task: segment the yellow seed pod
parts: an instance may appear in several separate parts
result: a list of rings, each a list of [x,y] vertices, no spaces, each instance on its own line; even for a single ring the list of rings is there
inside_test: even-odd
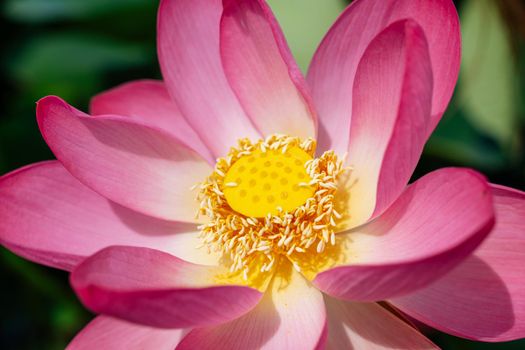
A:
[[[285,212],[290,211],[304,204],[314,193],[315,187],[307,184],[312,180],[305,170],[305,163],[313,158],[299,147],[291,147],[283,153],[281,149],[263,151],[259,149],[237,160],[228,171],[224,179],[225,187],[223,191],[226,199],[231,208],[237,212],[250,217],[264,217],[269,214],[274,215],[278,213],[280,208]]]

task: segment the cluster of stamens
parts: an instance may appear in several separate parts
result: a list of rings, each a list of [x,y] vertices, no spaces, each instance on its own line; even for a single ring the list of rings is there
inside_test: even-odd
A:
[[[270,271],[280,256],[285,256],[290,260],[296,269],[300,269],[293,259],[294,254],[322,253],[327,245],[334,245],[336,240],[334,230],[341,215],[336,211],[334,201],[339,176],[348,169],[332,150],[314,159],[315,143],[313,139],[302,140],[284,135],[272,135],[266,139],[253,143],[247,139],[240,140],[237,148],[232,148],[226,157],[218,159],[214,172],[199,187],[197,198],[200,203],[199,215],[207,216],[209,221],[199,227],[203,244],[211,250],[222,252],[230,267],[230,272],[242,271],[244,278],[256,270],[262,272]],[[280,173],[276,171],[269,172],[256,166],[246,168],[250,163],[266,167],[273,163],[283,169]],[[259,189],[255,179],[263,181],[261,178],[273,179],[271,183],[266,182]],[[277,184],[278,192],[272,192],[272,184]],[[265,198],[261,201],[262,193],[263,187]]]

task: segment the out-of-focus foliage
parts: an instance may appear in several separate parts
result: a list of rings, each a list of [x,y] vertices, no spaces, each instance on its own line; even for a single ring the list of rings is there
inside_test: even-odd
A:
[[[102,36],[87,35],[83,33],[68,33],[41,36],[30,40],[13,62],[9,70],[12,75],[12,79],[17,81],[28,93],[34,96],[42,96],[51,91],[67,100],[77,100],[102,84],[102,75],[98,72],[111,71],[125,71],[131,67],[143,65],[151,60],[150,53],[144,45],[122,42]],[[67,52],[67,59],[57,59]],[[78,84],[79,80],[83,84]]]
[[[525,23],[525,4],[518,0],[464,0],[458,1],[462,26],[463,46],[463,54],[462,65],[456,93],[446,113],[427,145],[424,156],[416,174],[422,175],[425,169],[434,169],[436,165],[454,165],[474,167],[486,173],[492,181],[523,189],[525,174],[524,133],[525,109],[523,109],[525,53],[524,48],[525,30],[521,31],[509,22]],[[512,22],[502,14],[508,12],[514,13]]]
[[[343,11],[347,4],[341,0],[268,0],[269,3],[284,32],[291,50],[301,70],[306,74],[307,69],[311,59],[319,43],[339,14]]]
[[[10,0],[6,1],[4,11],[6,16],[16,21],[25,22],[53,22],[66,19],[71,20],[77,19],[96,18],[101,15],[120,13],[132,9],[142,8],[146,5],[152,2],[147,0],[114,0],[110,1],[104,0]]]
[[[53,157],[38,132],[34,114],[35,101],[44,95],[57,94],[81,109],[86,110],[90,97],[98,92],[126,81],[141,78],[160,78],[155,49],[155,21],[158,2],[149,0],[5,0],[0,7],[1,56],[0,67],[0,175],[24,165]],[[444,166],[469,166],[485,172],[492,182],[525,189],[525,154],[523,144],[525,113],[525,47],[521,31],[509,25],[510,20],[501,13],[510,13],[515,17],[512,23],[523,26],[525,20],[513,6],[523,6],[521,0],[458,0],[464,35],[464,62],[457,93],[443,119],[428,144],[414,178]],[[4,249],[0,249],[0,278],[2,285],[0,292],[0,349],[63,349],[69,340],[92,317],[78,302],[68,285],[66,273],[33,264],[15,256]],[[341,0],[268,0],[281,24],[300,67],[304,72],[317,45],[328,28],[349,1]],[[493,345],[463,340],[437,332],[432,332],[428,335],[444,349],[524,349],[524,341]]]
[[[516,62],[508,35],[508,30],[495,2],[490,0],[469,0],[464,5],[462,21],[463,50],[462,71],[462,78],[458,86],[459,103],[464,106],[467,118],[482,132],[492,137],[503,147],[507,149],[515,145],[519,138],[518,120],[518,87]]]

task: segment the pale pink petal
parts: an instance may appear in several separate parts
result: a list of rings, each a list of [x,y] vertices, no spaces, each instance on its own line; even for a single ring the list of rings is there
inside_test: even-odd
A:
[[[326,338],[326,314],[322,294],[313,287],[300,275],[290,268],[288,268],[275,277],[258,306],[244,316],[229,323],[213,327],[194,329],[183,339],[176,350],[205,349],[305,349],[323,349]]]
[[[315,54],[307,76],[307,80],[312,90],[312,96],[319,114],[319,141],[321,149],[333,149],[343,154],[346,150],[349,139],[349,132],[351,128],[354,81],[358,65],[366,49],[374,37],[391,24],[399,20],[412,19],[422,27],[428,42],[434,80],[433,89],[431,126],[427,132],[427,137],[441,117],[451,97],[458,76],[460,59],[460,37],[459,22],[456,10],[451,0],[359,0],[353,2],[339,18],[326,35]]]
[[[289,49],[283,34],[269,6],[263,0],[223,0],[224,8],[221,22],[220,45],[222,60],[226,75],[245,110],[256,126],[264,135],[283,134],[304,138],[316,136],[315,113],[304,79]]]
[[[427,43],[421,28],[412,19],[393,23],[375,38],[365,52],[357,70],[353,95],[353,116],[347,162],[352,166],[350,196],[348,207],[353,212],[348,227],[354,227],[381,213],[399,196],[406,186],[418,161],[427,138],[427,130],[429,126],[432,91],[432,75]]]
[[[493,186],[494,201],[496,214],[496,225],[488,237],[472,256],[443,278],[423,290],[391,301],[394,305],[411,316],[435,328],[451,334],[476,340],[497,342],[518,339],[525,337],[525,205],[525,193],[500,186]]]
[[[239,138],[259,139],[260,135],[244,112],[226,78],[221,62],[219,44],[219,30],[222,11],[222,0],[161,0],[158,17],[158,54],[163,75],[169,92],[189,123],[216,157],[225,155],[231,146],[235,146]]]
[[[318,274],[314,281],[315,285],[328,294],[348,300],[375,301],[410,293],[428,285],[449,271],[470,255],[489,233],[494,223],[494,216],[490,189],[484,178],[473,170],[450,168],[433,172],[412,184],[386,212],[371,223],[353,230],[343,233],[347,242],[341,242],[341,260],[336,267]]]
[[[55,155],[63,164],[69,172],[83,183],[105,197],[129,208],[163,219],[194,222],[198,206],[194,193],[190,188],[210,175],[212,169],[203,158],[166,132],[123,117],[111,115],[91,117],[75,109],[57,97],[50,96],[39,101],[37,107],[37,116],[40,129],[46,141]]]
[[[136,212],[109,201],[83,185],[66,171],[58,161],[49,161],[25,167],[0,178],[0,243],[14,252],[32,261],[61,269],[70,270],[86,257],[105,247],[112,245],[124,245],[154,248],[168,252],[190,262],[206,264],[215,264],[219,261],[216,255],[208,254],[206,249],[196,249],[200,242],[196,225],[159,220]]]
[[[99,94],[92,98],[90,105],[90,113],[93,115],[106,115],[111,114],[116,115],[127,116],[147,125],[158,127],[171,133],[177,138],[196,151],[207,160],[211,162],[213,161],[209,150],[204,145],[199,137],[183,117],[179,109],[170,97],[165,85],[162,81],[150,80],[140,80],[123,84],[112,89]]]
[[[258,290],[243,286],[223,284],[219,276],[226,274],[222,269],[189,263],[161,251],[145,248],[114,246],[104,249],[86,259],[71,272],[70,281],[75,291],[85,306],[95,312],[150,326],[164,328],[183,328],[197,326],[208,326],[232,320],[246,313],[256,305],[263,295]]]
[[[357,350],[364,349],[382,350],[393,349],[415,350],[432,349],[440,349],[415,329],[376,303],[363,303],[345,302],[325,295],[328,320],[328,333],[327,350],[353,349]]]
[[[177,345],[184,334],[184,329],[165,329],[153,328],[126,322],[105,316],[98,316],[83,329],[78,333],[65,350],[89,350],[98,349],[102,350],[106,349],[117,350],[146,350],[150,349],[159,350],[173,350]]]

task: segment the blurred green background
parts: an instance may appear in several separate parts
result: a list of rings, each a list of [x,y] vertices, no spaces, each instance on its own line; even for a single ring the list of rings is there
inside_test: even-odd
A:
[[[2,49],[0,59],[0,175],[30,163],[53,157],[39,134],[34,115],[35,102],[42,96],[53,94],[61,96],[73,105],[86,111],[90,96],[123,82],[139,78],[160,78],[155,49],[155,28],[157,0],[6,0],[0,3]],[[524,190],[525,186],[524,126],[525,122],[525,2],[520,0],[457,0],[462,22],[463,40],[463,64],[459,84],[449,109],[427,146],[414,178],[444,166],[465,166],[475,168],[485,173],[491,181]],[[2,248],[0,252],[0,349],[63,349],[75,333],[93,317],[81,306],[68,286],[67,274],[22,260]],[[271,4],[282,25],[291,47],[302,69],[306,69],[311,56],[322,36],[349,1],[339,0],[272,0]],[[470,342],[436,332],[429,332],[431,339],[445,349],[524,349],[525,341],[494,345]]]

